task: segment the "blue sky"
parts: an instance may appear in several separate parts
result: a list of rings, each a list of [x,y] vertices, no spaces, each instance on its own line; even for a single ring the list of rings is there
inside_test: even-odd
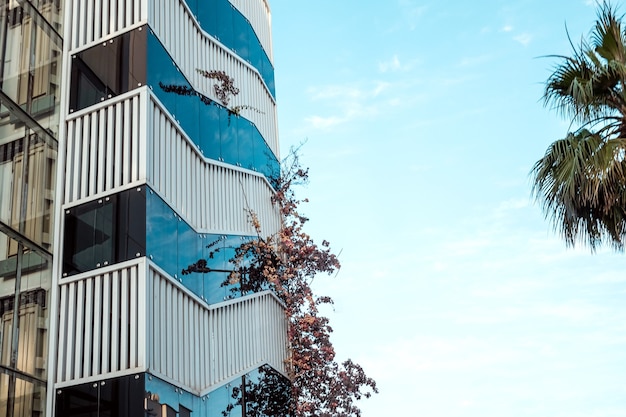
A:
[[[353,358],[376,380],[382,393],[361,403],[364,417],[390,416],[479,417],[621,417],[626,415],[626,256],[602,249],[593,256],[586,247],[567,249],[531,198],[528,172],[552,140],[564,137],[570,124],[541,104],[542,85],[555,61],[540,56],[570,53],[564,23],[575,41],[589,32],[596,16],[593,4],[585,0],[451,1],[392,0],[373,2],[271,0],[281,143],[284,155],[290,146],[308,140],[302,151],[303,163],[311,168],[311,182],[301,193],[312,201],[302,209],[311,219],[308,230],[319,241],[326,238],[340,255],[343,268],[335,278],[320,277],[315,281],[319,292],[333,296],[337,306],[330,313],[338,359]]]

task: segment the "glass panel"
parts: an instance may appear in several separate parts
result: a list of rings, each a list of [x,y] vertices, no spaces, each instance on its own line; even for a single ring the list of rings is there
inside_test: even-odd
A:
[[[223,416],[226,417],[237,416],[237,417],[241,416],[240,408],[234,404],[231,404],[231,393],[232,393],[230,384],[219,388],[209,394],[208,403],[209,415]]]
[[[99,417],[127,417],[144,416],[144,411],[143,399],[144,397],[144,375],[131,375],[100,382],[99,403],[98,407]]]
[[[113,227],[115,223],[114,208],[116,196],[106,198],[84,204],[66,211],[65,216],[64,249],[64,268],[63,273],[68,275],[93,269],[109,263],[112,259],[114,239],[114,232]]]
[[[146,231],[147,235],[147,253],[151,259],[172,276],[180,274],[178,267],[178,218],[170,207],[166,204],[154,193],[150,191],[147,196],[147,215],[146,219],[147,227]]]
[[[217,38],[218,31],[217,24],[218,19],[217,6],[217,2],[223,2],[224,0],[201,0],[197,2],[196,10],[198,16],[198,20],[202,28],[208,33]]]
[[[4,30],[0,30],[0,58],[3,62],[1,75],[2,83],[2,90],[15,102],[34,117],[44,128],[48,128],[54,135],[58,130],[58,111],[59,95],[58,78],[60,74],[59,60],[61,51],[61,44],[58,38],[51,38],[52,32],[49,22],[62,20],[58,5],[39,6],[39,13],[35,13],[32,5],[28,4],[23,8],[16,2],[8,2],[6,8],[2,8],[2,22],[6,22]]]
[[[220,286],[228,277],[228,273],[222,272],[211,272],[207,274],[204,274],[204,297],[208,304],[221,302],[228,299],[229,293],[228,288]]]
[[[145,382],[145,395],[148,400],[147,403],[149,405],[145,408],[152,410],[162,410],[164,406],[172,410],[177,410],[179,405],[179,394],[177,388],[151,375],[147,375]],[[161,415],[157,413],[156,415]]]
[[[220,115],[222,111],[221,107],[215,104],[206,104],[202,103],[200,106],[200,120],[203,122],[200,130],[201,134],[200,145],[205,157],[216,160],[220,159],[222,153],[221,146]]]
[[[256,170],[255,163],[255,150],[253,132],[255,130],[252,123],[242,117],[239,121],[238,130],[238,146],[239,164],[243,167],[249,169]]]
[[[199,114],[199,108],[202,104],[197,95],[195,94],[189,96],[177,95],[176,100],[177,118],[181,126],[190,139],[195,143],[199,145],[199,139],[200,135],[199,130],[200,119]]]
[[[63,273],[68,275],[127,260],[144,255],[146,251],[146,226],[145,222],[146,205],[145,188],[141,188],[126,191],[72,208],[66,211],[64,249],[64,268]]]
[[[217,20],[217,38],[225,45],[232,48],[234,42],[233,17],[234,8],[229,1],[219,1],[216,5],[218,15]]]
[[[131,90],[146,83],[146,60],[147,26],[144,26],[81,52],[73,56],[71,75],[70,111],[76,111]]]
[[[0,416],[8,416],[7,409],[7,404],[8,400],[10,379],[8,375],[0,372]]]
[[[50,263],[34,252],[21,246],[4,234],[0,233],[0,365],[14,369],[42,380],[46,378],[47,340],[47,330],[49,325],[48,308],[48,297],[51,279]],[[14,246],[18,250],[22,248],[20,253],[7,256],[7,249]],[[19,285],[19,297],[16,297],[16,289]],[[19,279],[17,275],[18,268],[21,272]],[[13,388],[18,386],[13,384]]]
[[[245,60],[249,60],[249,46],[250,40],[254,35],[250,24],[244,16],[237,11],[234,11],[233,16],[233,43],[231,47],[237,54]]]
[[[60,389],[56,391],[55,417],[98,417],[98,405],[99,383],[95,382]]]
[[[198,273],[193,273],[184,276],[180,273],[182,269],[186,269],[190,265],[196,263],[202,256],[202,249],[201,245],[203,241],[195,231],[185,222],[179,220],[178,227],[178,270],[179,276],[182,280],[183,284],[195,294],[202,298],[203,294],[203,276],[206,274]]]
[[[140,187],[119,194],[119,205],[117,209],[118,212],[116,252],[115,262],[126,260],[145,255],[146,251],[146,196],[145,187]]]
[[[56,158],[56,151],[28,130],[23,128],[17,132],[21,137],[5,138],[0,139],[0,221],[47,249],[51,248],[52,243],[51,228],[54,191],[54,181]]]
[[[250,373],[246,379],[246,391],[245,398],[246,416],[280,416],[289,417],[290,395],[291,397],[289,381],[287,379],[267,365],[263,365],[256,370]]]
[[[43,414],[45,410],[46,392],[43,384],[36,384],[13,376],[1,375],[0,378],[3,388],[0,388],[0,415],[11,415],[15,417],[26,417],[39,416]]]
[[[221,155],[223,161],[233,165],[237,165],[239,161],[238,152],[238,145],[237,130],[239,123],[239,117],[227,111],[222,111],[220,117],[221,147],[222,154]]]

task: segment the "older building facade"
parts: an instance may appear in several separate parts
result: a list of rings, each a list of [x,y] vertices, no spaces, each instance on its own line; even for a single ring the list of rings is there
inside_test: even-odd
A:
[[[1,332],[0,416],[149,416],[272,415],[285,400],[286,325],[282,303],[270,292],[241,295],[236,283],[224,285],[234,248],[254,234],[245,213],[253,209],[267,231],[277,230],[281,219],[270,201],[279,164],[269,5],[266,0],[22,0],[4,1],[2,108],[0,112],[0,215],[0,294]],[[199,259],[207,259],[208,273],[183,275],[181,271]]]

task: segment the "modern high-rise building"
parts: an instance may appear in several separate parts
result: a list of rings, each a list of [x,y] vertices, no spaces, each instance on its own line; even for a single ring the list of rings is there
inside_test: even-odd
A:
[[[271,291],[242,295],[237,282],[225,282],[235,248],[255,235],[246,213],[255,211],[266,233],[278,230],[281,217],[270,201],[279,164],[270,14],[268,0],[3,0],[0,9],[0,309],[0,416],[243,416],[284,415],[289,396],[285,365],[288,356],[284,307]],[[182,274],[182,270],[202,258],[208,261],[204,273]]]

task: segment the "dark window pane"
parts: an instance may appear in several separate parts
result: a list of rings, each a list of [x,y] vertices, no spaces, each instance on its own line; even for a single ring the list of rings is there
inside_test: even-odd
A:
[[[64,250],[63,258],[64,262],[63,273],[69,275],[146,255],[146,232],[145,215],[146,211],[145,188],[129,190],[66,210]]]
[[[98,102],[131,90],[146,83],[146,58],[147,26],[144,26],[76,54],[72,59],[70,109],[75,111],[97,103]]]
[[[68,387],[57,390],[56,401],[56,417],[98,417],[98,383],[88,383],[72,387]]]
[[[100,387],[99,417],[132,417],[144,415],[143,401],[144,395],[144,379],[143,375],[131,375],[100,382]]]
[[[116,251],[116,262],[126,260],[145,255],[146,251],[145,247],[146,225],[145,219],[146,215],[146,199],[145,186],[141,188],[124,192],[119,195],[118,218],[119,219],[117,227],[119,231],[118,235]]]

